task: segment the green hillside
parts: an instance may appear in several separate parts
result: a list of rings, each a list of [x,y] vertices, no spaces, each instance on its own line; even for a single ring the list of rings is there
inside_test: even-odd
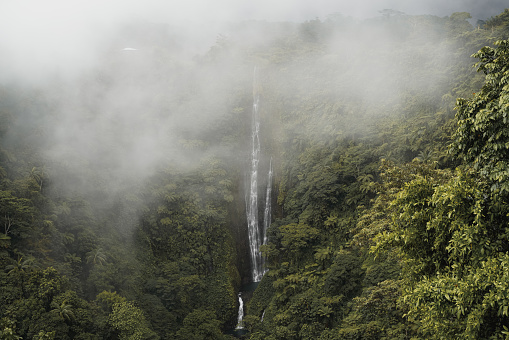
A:
[[[251,280],[246,216],[246,185],[250,156],[253,92],[260,96],[261,165],[273,164],[272,219],[266,244],[261,246],[268,271],[246,302],[244,339],[509,339],[509,130],[505,128],[509,104],[509,10],[474,27],[468,13],[454,13],[447,17],[415,16],[387,10],[377,18],[359,20],[337,14],[301,23],[254,21],[235,22],[206,52],[188,56],[186,36],[167,25],[141,22],[123,26],[109,42],[96,66],[78,76],[53,78],[43,83],[3,82],[0,89],[0,339],[232,339],[237,320],[239,291]],[[120,50],[127,38],[139,45],[139,50]]]

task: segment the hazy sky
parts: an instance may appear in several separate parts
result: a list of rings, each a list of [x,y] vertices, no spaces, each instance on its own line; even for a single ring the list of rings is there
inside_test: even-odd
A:
[[[377,16],[379,10],[389,8],[412,14],[430,14],[445,16],[457,11],[468,11],[476,18],[488,18],[501,12],[507,5],[505,0],[371,0],[367,1],[315,0],[259,0],[255,1],[237,0],[180,0],[176,1],[152,0],[44,0],[1,0],[0,5],[0,71],[2,77],[34,75],[55,71],[70,73],[74,70],[93,61],[98,52],[97,48],[103,39],[108,39],[109,35],[118,24],[131,21],[165,22],[177,26],[185,26],[190,35],[205,31],[213,39],[223,30],[219,23],[249,19],[276,21],[302,21],[316,18],[325,19],[328,14],[338,12],[348,16],[363,18]]]

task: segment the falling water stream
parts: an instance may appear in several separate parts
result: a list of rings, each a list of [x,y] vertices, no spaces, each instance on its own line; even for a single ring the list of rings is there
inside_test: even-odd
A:
[[[257,72],[255,67],[254,74],[254,87],[252,117],[251,146],[251,155],[248,191],[246,195],[246,212],[251,264],[251,280],[253,284],[259,283],[267,270],[264,264],[264,259],[260,250],[260,246],[267,243],[267,231],[270,226],[271,220],[271,203],[273,170],[272,157],[270,160],[268,170],[263,168],[263,174],[267,173],[265,197],[261,196],[262,201],[264,197],[266,202],[260,202],[260,207],[264,207],[263,214],[263,224],[260,220],[259,201],[259,185],[264,181],[259,181],[260,177],[260,169],[261,150],[260,135],[260,116],[259,111],[260,97],[258,93],[256,84]],[[237,325],[236,330],[243,330],[244,302],[241,297],[242,292],[238,294],[239,302],[239,307]]]
[[[244,328],[243,326],[244,308],[243,300],[241,296],[241,293],[239,293],[238,296],[239,306],[237,322],[236,330],[239,330]]]
[[[272,157],[271,157],[269,165],[269,170],[267,182],[266,198],[264,214],[263,237],[263,244],[267,244],[267,231],[270,226],[271,220],[271,209],[272,205],[271,205],[272,183],[273,172],[272,163]]]
[[[268,169],[263,169],[263,174],[267,173],[266,181],[267,185],[265,192],[265,197],[260,194],[261,200],[259,200],[258,189],[261,183],[265,181],[259,181],[260,177],[265,180],[260,174],[261,145],[260,140],[260,114],[259,110],[260,100],[260,96],[257,92],[256,80],[257,72],[256,67],[254,71],[253,92],[253,107],[251,127],[251,158],[249,178],[249,183],[246,196],[246,213],[249,242],[249,253],[251,260],[251,282],[257,285],[267,271],[265,267],[264,259],[260,250],[260,246],[267,243],[267,229],[270,227],[271,215],[272,178],[273,174],[272,157],[270,160]],[[243,329],[242,320],[244,316],[244,302],[240,292],[239,295],[239,308],[236,331]],[[258,209],[263,206],[263,222],[259,216],[262,212]],[[265,202],[258,203],[264,199]]]
[[[249,193],[247,196],[247,220],[251,262],[252,270],[252,282],[259,282],[267,270],[264,265],[264,259],[260,251],[260,246],[267,243],[267,231],[270,225],[271,219],[271,198],[273,170],[272,163],[272,157],[270,160],[267,178],[267,183],[264,208],[263,213],[263,223],[261,226],[259,215],[259,186],[261,150],[260,135],[260,115],[259,111],[260,97],[258,93],[256,84],[257,72],[255,67],[254,74],[254,88],[252,116],[251,149],[251,161],[250,174]]]
[[[263,236],[260,232],[258,213],[258,170],[261,150],[260,149],[260,143],[259,132],[260,128],[259,111],[259,95],[255,93],[253,101],[252,130],[251,140],[252,144],[251,154],[250,183],[247,207],[247,220],[251,262],[252,268],[252,280],[255,282],[259,282],[264,274],[263,264],[263,257],[259,250],[259,248],[263,241]]]

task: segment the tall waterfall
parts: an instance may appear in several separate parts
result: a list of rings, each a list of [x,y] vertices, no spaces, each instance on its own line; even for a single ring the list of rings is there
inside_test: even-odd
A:
[[[255,94],[253,103],[252,126],[252,133],[251,168],[250,187],[248,200],[247,219],[249,240],[252,271],[252,278],[254,282],[260,281],[263,275],[263,259],[261,254],[259,248],[263,241],[260,232],[258,214],[258,170],[260,155],[260,148],[259,129],[260,125],[258,108],[259,102],[259,96]]]
[[[259,105],[260,97],[257,92],[256,83],[256,67],[254,73],[254,88],[252,117],[251,152],[251,160],[250,179],[249,194],[246,201],[247,220],[251,262],[252,268],[252,281],[259,282],[262,278],[265,272],[264,264],[264,260],[260,251],[260,246],[266,243],[266,231],[270,223],[271,214],[270,210],[271,204],[270,200],[272,184],[272,160],[271,160],[268,178],[266,200],[265,205],[263,226],[260,228],[258,213],[259,215],[258,202],[259,166],[261,153],[260,138],[260,128]]]

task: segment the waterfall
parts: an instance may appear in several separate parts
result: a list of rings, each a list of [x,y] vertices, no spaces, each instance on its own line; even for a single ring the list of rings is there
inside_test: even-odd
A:
[[[267,231],[270,225],[271,219],[271,202],[272,180],[273,174],[272,157],[270,160],[267,179],[267,183],[264,208],[263,213],[263,226],[259,220],[258,190],[259,184],[259,169],[261,154],[260,131],[260,118],[259,111],[260,97],[257,91],[257,71],[255,67],[254,73],[253,90],[252,127],[251,136],[251,163],[250,174],[249,193],[246,197],[246,206],[248,231],[253,282],[259,282],[262,278],[266,270],[264,266],[264,259],[260,251],[260,246],[267,243]]]
[[[238,314],[237,325],[235,329],[243,329],[243,319],[244,315],[243,300],[241,296],[241,293],[238,294],[239,307]]]
[[[267,244],[267,231],[270,226],[271,220],[271,202],[272,180],[273,173],[272,162],[272,158],[271,156],[269,167],[269,169],[267,181],[266,198],[264,214],[263,237],[263,244]]]
[[[250,186],[248,199],[247,214],[248,234],[249,238],[251,262],[252,266],[252,278],[254,282],[260,281],[263,274],[263,259],[259,250],[259,248],[263,240],[261,238],[258,217],[258,169],[260,154],[260,150],[259,129],[260,125],[258,113],[259,96],[255,95],[253,103],[252,128],[252,138],[251,163]]]

